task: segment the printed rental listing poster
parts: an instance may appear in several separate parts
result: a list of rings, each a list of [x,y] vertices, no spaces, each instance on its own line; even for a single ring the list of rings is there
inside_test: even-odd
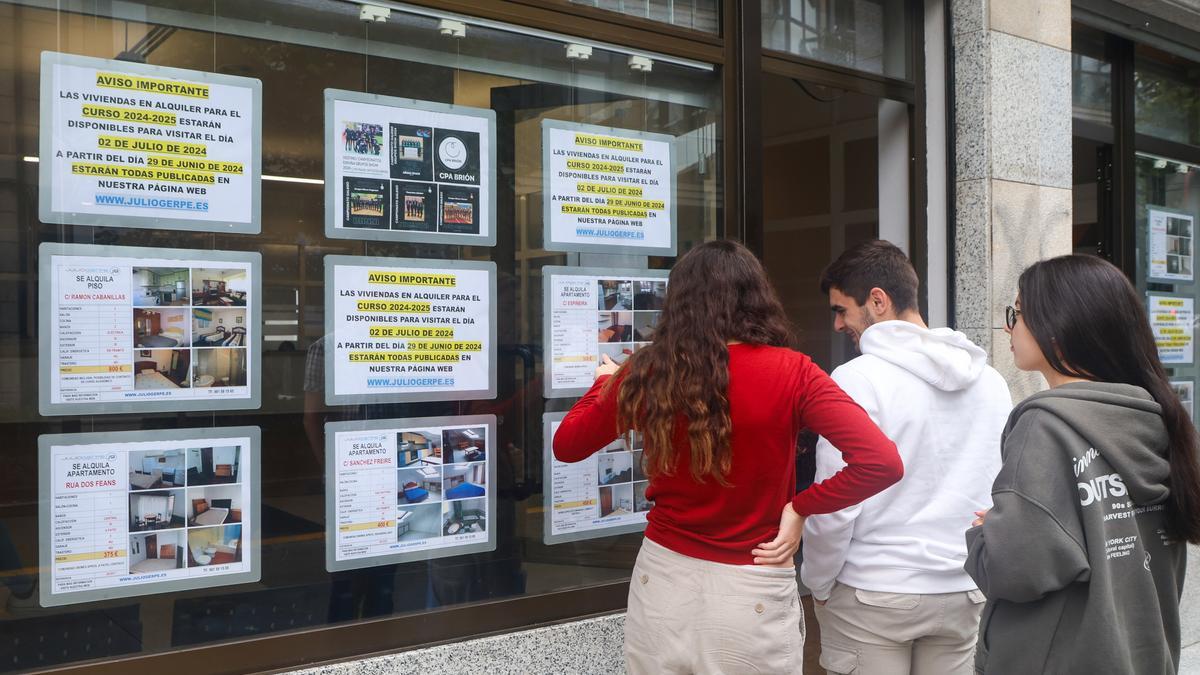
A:
[[[260,395],[260,334],[261,258],[260,253],[42,243],[40,247],[39,404],[42,415],[258,408]]]
[[[98,600],[252,582],[260,580],[259,495],[260,428],[236,427],[51,435],[39,437],[40,509],[40,600],[43,607]]]
[[[630,270],[553,266],[545,266],[543,272],[545,364],[547,369],[543,394],[548,398],[582,396],[594,382],[594,371],[604,354],[619,363],[651,341],[666,295],[668,270]]]
[[[1164,365],[1185,365],[1194,363],[1194,298],[1161,294],[1148,294],[1149,315],[1152,329],[1160,359]]]
[[[1195,279],[1194,262],[1194,244],[1193,233],[1194,219],[1192,215],[1151,205],[1148,209],[1147,223],[1149,238],[1149,262],[1148,277],[1153,280],[1161,280],[1169,283],[1190,282]]]
[[[325,341],[326,403],[331,404],[479,399],[494,398],[496,391],[496,265],[492,262],[365,257],[326,255],[326,332]]]
[[[648,478],[644,470],[641,437],[635,433],[630,447],[624,438],[615,441],[583,461],[575,463],[563,463],[553,457],[552,439],[566,413],[547,413],[543,416],[545,451],[544,459],[545,493],[544,542],[549,545],[645,530],[647,513],[654,504],[646,496]]]
[[[542,120],[544,202],[544,246],[547,250],[566,251],[630,253],[675,256],[677,243],[675,188],[675,140],[673,136],[550,120]]]
[[[41,60],[40,215],[42,222],[258,234],[261,230],[260,188],[261,168],[261,81],[254,79],[43,51]]]
[[[493,110],[329,89],[325,90],[326,232],[328,237],[490,246],[495,244],[495,114]]]
[[[496,416],[477,416],[397,419],[327,423],[326,428],[327,570],[334,571],[495,550]]]

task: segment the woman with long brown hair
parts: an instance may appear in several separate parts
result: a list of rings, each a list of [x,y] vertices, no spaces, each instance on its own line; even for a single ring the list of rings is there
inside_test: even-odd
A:
[[[804,354],[788,349],[792,334],[781,305],[758,260],[743,246],[726,240],[702,244],[682,257],[671,272],[665,303],[651,345],[637,351],[619,368],[606,358],[591,389],[568,413],[553,439],[554,455],[562,462],[580,462],[621,436],[643,435],[645,469],[650,481],[646,495],[654,503],[631,583],[625,642],[626,666],[630,673],[800,673],[803,631],[792,558],[798,547],[805,516],[839,510],[868,498],[899,480],[903,471],[896,447],[834,382]],[[827,437],[844,455],[846,469],[797,495],[794,469],[796,440],[803,427]]]
[[[1066,255],[1034,263],[1019,276],[1016,304],[1007,308],[1006,323],[1017,368],[1041,373],[1050,387],[1016,405],[1003,432],[1001,468],[992,488],[993,509],[979,513],[966,537],[969,553],[964,567],[987,597],[976,645],[976,673],[1058,673],[1159,674],[1179,672],[1181,644],[1180,603],[1187,566],[1187,544],[1200,544],[1200,455],[1195,425],[1163,366],[1143,296],[1118,267],[1096,256]]]

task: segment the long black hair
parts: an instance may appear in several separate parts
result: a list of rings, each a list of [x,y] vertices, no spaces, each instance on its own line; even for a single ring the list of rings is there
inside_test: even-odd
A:
[[[1200,543],[1200,466],[1197,459],[1197,434],[1160,361],[1147,313],[1135,288],[1118,268],[1101,258],[1083,255],[1067,255],[1035,263],[1024,271],[1018,280],[1022,317],[1051,368],[1063,375],[1097,381],[1136,385],[1146,390],[1161,407],[1168,438],[1170,505],[1167,512],[1169,534],[1191,543]]]

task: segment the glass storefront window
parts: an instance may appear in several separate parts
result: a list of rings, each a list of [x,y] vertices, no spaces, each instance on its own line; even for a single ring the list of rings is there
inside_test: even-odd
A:
[[[436,641],[440,610],[627,580],[641,535],[627,534],[546,545],[547,475],[543,462],[543,414],[567,410],[572,398],[543,398],[550,341],[542,328],[545,266],[668,270],[676,257],[619,246],[605,251],[565,252],[544,242],[547,158],[543,145],[548,121],[580,129],[580,143],[629,149],[658,142],[674,159],[632,173],[672,183],[677,253],[720,235],[721,82],[714,68],[644,53],[650,68],[631,69],[629,50],[590,43],[587,59],[561,41],[421,9],[393,10],[386,22],[361,22],[359,5],[335,0],[106,3],[0,2],[0,48],[14,56],[0,85],[8,106],[1,135],[3,252],[0,256],[0,354],[11,375],[0,389],[0,422],[9,439],[0,480],[0,592],[3,672],[158,652],[374,618],[410,615]],[[118,72],[126,61],[260,82],[261,147],[238,150],[261,160],[261,234],[42,222],[39,218],[42,116],[43,51],[105,60]],[[329,346],[329,261],[398,259],[426,266],[428,284],[443,284],[446,270],[494,269],[495,344],[461,349],[492,351],[496,395],[489,398],[327,403],[324,363]],[[117,345],[140,381],[159,390],[233,389],[251,378],[237,355],[246,342],[261,338],[261,408],[44,416],[38,412],[39,374],[52,361],[38,319],[53,321],[38,295],[53,280],[39,271],[39,246],[49,244],[117,247],[128,257],[176,248],[237,261],[252,253],[260,289],[233,274],[196,265],[134,267],[140,305],[113,325],[114,341],[126,330],[137,345]],[[200,429],[207,439],[247,426],[261,430],[261,458],[233,442],[209,449],[201,437],[180,448],[147,448],[116,472],[122,487],[104,534],[120,541],[111,551],[144,569],[201,570],[257,557],[260,581],[38,607],[49,579],[38,558],[60,542],[38,509],[50,500],[39,480],[39,436],[71,433],[88,443],[128,432]],[[327,467],[327,423],[363,428],[382,419],[462,420],[394,433],[400,465],[393,488],[381,477],[385,529],[401,544],[426,537],[490,535],[494,550],[328,571],[327,540],[338,536],[341,507],[326,495],[356,497]],[[431,223],[453,234],[479,225],[487,200],[460,152],[484,145],[494,129],[493,167],[481,177],[495,197],[494,244],[328,236],[330,219],[367,231],[417,231]],[[390,106],[427,105],[447,115],[473,108],[485,121],[480,133],[450,127],[449,117],[391,121],[387,131],[370,119],[326,119],[328,90],[383,97]],[[390,161],[390,189],[344,178],[341,203],[327,200],[327,147],[348,167]],[[198,182],[219,171],[249,172],[251,167],[206,165],[202,148],[163,142],[153,154],[160,170],[194,166]],[[104,80],[95,116],[128,115],[119,109],[139,106],[136,88],[166,87],[149,74],[137,80]],[[653,320],[622,322],[623,309],[593,311],[591,332],[635,339]],[[634,475],[596,476],[610,490],[609,513],[637,501]],[[431,140],[437,140],[440,202],[422,195],[433,181],[418,174]],[[142,136],[147,123],[105,134],[122,149]],[[45,650],[38,639],[53,627],[72,636]],[[204,118],[204,103],[187,102],[171,114]],[[446,302],[479,303],[477,288]],[[258,494],[236,490],[253,471]],[[184,187],[166,206],[195,202]],[[658,207],[638,202],[629,213]]]
[[[762,0],[762,35],[764,48],[783,52],[868,73],[900,79],[910,78],[907,2],[893,0]]]
[[[1200,145],[1200,98],[1197,94],[1197,84],[1200,80],[1200,64],[1140,43],[1135,55],[1135,126],[1139,134],[1149,135],[1180,143]]]
[[[1159,353],[1189,411],[1196,417],[1194,390],[1200,370],[1195,358],[1195,312],[1200,293],[1197,286],[1195,229],[1200,216],[1200,191],[1196,188],[1200,177],[1200,165],[1139,152],[1136,157],[1136,232],[1138,268],[1136,278],[1139,290],[1146,293],[1159,346]],[[1172,339],[1172,336],[1186,336],[1182,339]]]
[[[669,24],[676,26],[715,34],[719,32],[720,10],[718,0],[569,0],[574,4],[584,5]]]
[[[1073,117],[1082,120],[1106,124],[1111,123],[1112,77],[1111,64],[1105,55],[1104,34],[1099,31],[1074,23],[1072,33],[1072,89]]]

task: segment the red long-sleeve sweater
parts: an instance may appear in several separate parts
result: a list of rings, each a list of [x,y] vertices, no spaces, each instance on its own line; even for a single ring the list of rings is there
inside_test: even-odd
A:
[[[690,476],[690,446],[682,417],[675,428],[676,467],[672,474],[652,478],[646,496],[655,502],[649,513],[645,537],[678,553],[723,564],[753,564],[752,548],[775,538],[783,506],[790,500],[802,516],[836,511],[861,502],[898,481],[904,472],[895,444],[884,435],[861,408],[804,354],[783,348],[736,344],[729,346],[729,377],[728,396],[732,426],[732,467],[724,487],[711,478],[698,482]],[[601,377],[567,414],[553,440],[554,456],[562,462],[581,461],[616,439],[616,389],[604,390],[608,377]],[[841,451],[847,466],[835,475],[796,495],[794,464],[797,436],[804,427],[824,436]]]

